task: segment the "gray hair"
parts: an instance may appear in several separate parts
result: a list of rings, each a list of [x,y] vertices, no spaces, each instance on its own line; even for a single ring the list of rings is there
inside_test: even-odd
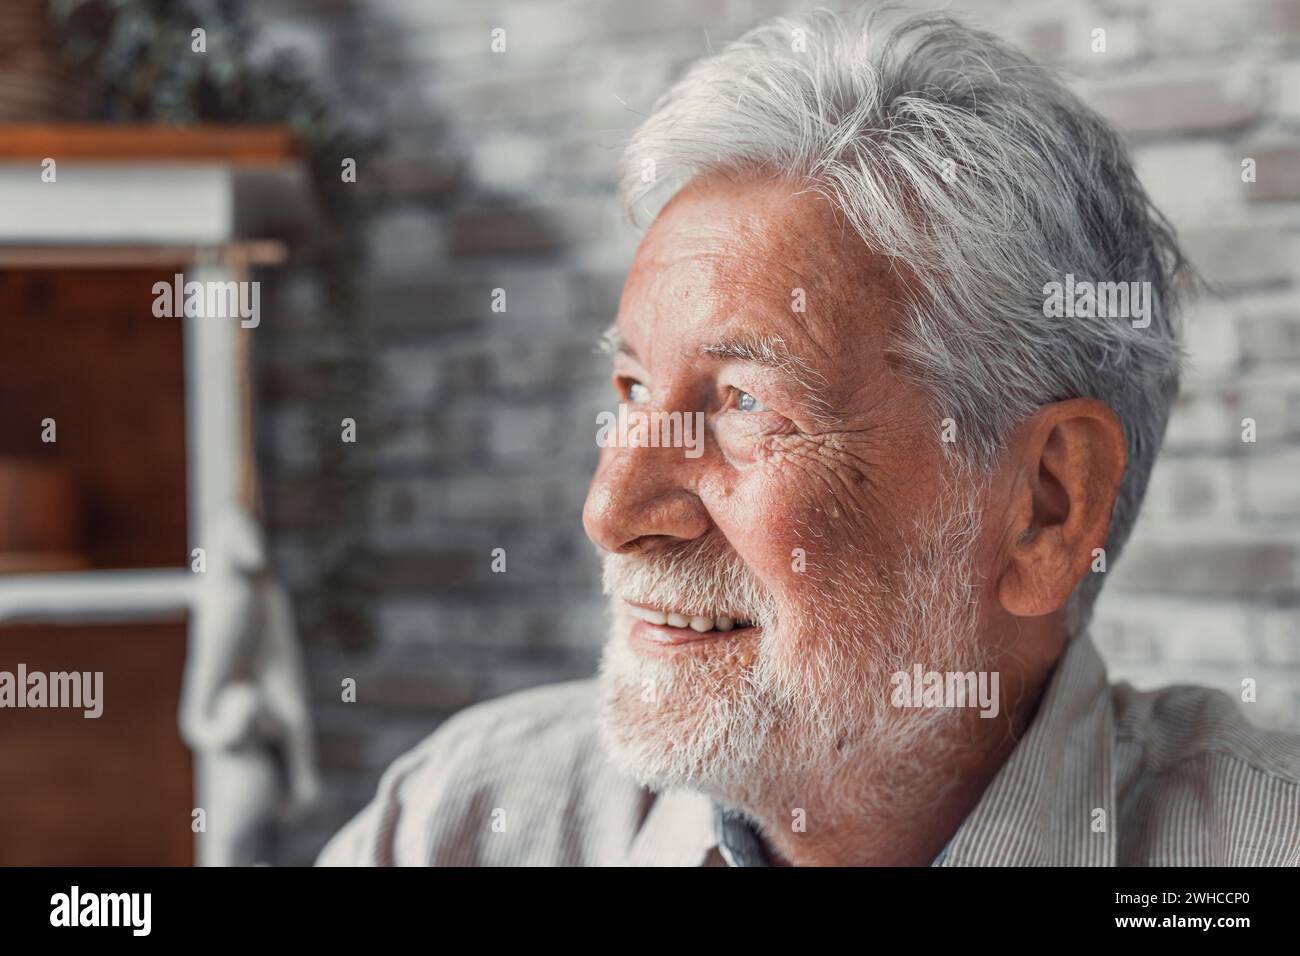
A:
[[[1167,222],[1151,204],[1115,131],[1043,68],[1000,39],[948,17],[861,8],[847,15],[822,10],[766,21],[723,49],[695,63],[657,104],[624,153],[621,186],[629,214],[666,200],[696,175],[718,172],[781,176],[823,195],[873,252],[893,258],[908,276],[891,358],[931,395],[939,419],[953,418],[959,441],[945,446],[955,464],[986,472],[994,467],[1014,428],[1045,403],[1091,396],[1107,402],[1123,424],[1129,461],[1113,514],[1105,556],[1113,564],[1134,524],[1177,390],[1181,358],[1178,300],[1191,274]],[[1067,274],[1093,282],[1150,282],[1150,325],[1136,329],[1129,319],[1049,317],[1043,301],[1047,282],[1062,282]],[[1086,624],[1104,575],[1083,578],[1070,604],[1070,629],[1077,634]]]

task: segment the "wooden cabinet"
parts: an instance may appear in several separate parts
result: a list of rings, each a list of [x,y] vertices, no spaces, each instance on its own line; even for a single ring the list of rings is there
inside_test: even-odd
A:
[[[0,125],[0,689],[6,672],[102,673],[104,713],[89,719],[76,709],[0,707],[0,864],[96,865],[251,863],[261,858],[256,839],[275,799],[277,749],[290,737],[298,793],[315,786],[304,684],[275,676],[303,699],[266,701],[255,608],[276,607],[278,667],[296,668],[286,599],[266,565],[249,566],[247,544],[258,536],[247,367],[257,323],[195,315],[155,314],[155,285],[179,274],[212,286],[258,281],[251,268],[281,261],[285,248],[257,231],[261,222],[284,222],[311,206],[285,129]],[[251,701],[255,719],[222,722],[215,717],[243,711],[225,704]],[[264,717],[293,724],[271,740]],[[195,810],[202,810],[206,829],[191,828]],[[195,549],[203,549],[203,574],[195,571]],[[251,780],[266,797],[250,801]]]
[[[84,672],[103,673],[102,713],[97,717],[86,717],[84,708],[11,708],[0,715],[0,865],[191,865],[194,859],[192,760],[176,722],[186,647],[186,624],[182,621],[69,626],[48,624],[0,627],[0,672],[16,673],[20,663],[44,674]]]

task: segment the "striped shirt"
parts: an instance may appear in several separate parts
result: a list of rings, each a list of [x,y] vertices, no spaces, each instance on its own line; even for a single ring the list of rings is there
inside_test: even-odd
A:
[[[1147,692],[1108,683],[1104,666],[1089,638],[1072,641],[1052,676],[1031,726],[934,865],[957,866],[1300,865],[1300,737],[1254,728],[1231,698],[1217,691],[1183,686]],[[383,774],[376,797],[325,846],[320,865],[725,865],[742,862],[720,838],[720,816],[708,798],[687,790],[652,796],[612,767],[602,750],[597,729],[599,705],[593,680],[534,689],[473,707],[453,717]]]

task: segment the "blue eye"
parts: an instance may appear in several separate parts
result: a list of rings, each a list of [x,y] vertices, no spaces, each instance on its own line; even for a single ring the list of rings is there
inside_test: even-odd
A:
[[[649,400],[650,396],[649,389],[643,384],[639,382],[632,382],[629,387],[628,392],[628,396],[630,401],[635,404],[643,403]]]
[[[744,412],[759,412],[769,410],[767,406],[762,403],[754,396],[749,393],[742,391],[738,391],[737,398],[737,409]]]

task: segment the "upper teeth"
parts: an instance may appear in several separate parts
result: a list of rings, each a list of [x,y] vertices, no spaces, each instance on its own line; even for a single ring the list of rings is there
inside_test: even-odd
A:
[[[750,627],[749,622],[737,619],[728,615],[686,615],[679,612],[647,609],[628,603],[629,611],[634,617],[655,625],[665,625],[680,628],[688,627],[698,632],[703,633],[712,630],[729,631],[737,627]]]

